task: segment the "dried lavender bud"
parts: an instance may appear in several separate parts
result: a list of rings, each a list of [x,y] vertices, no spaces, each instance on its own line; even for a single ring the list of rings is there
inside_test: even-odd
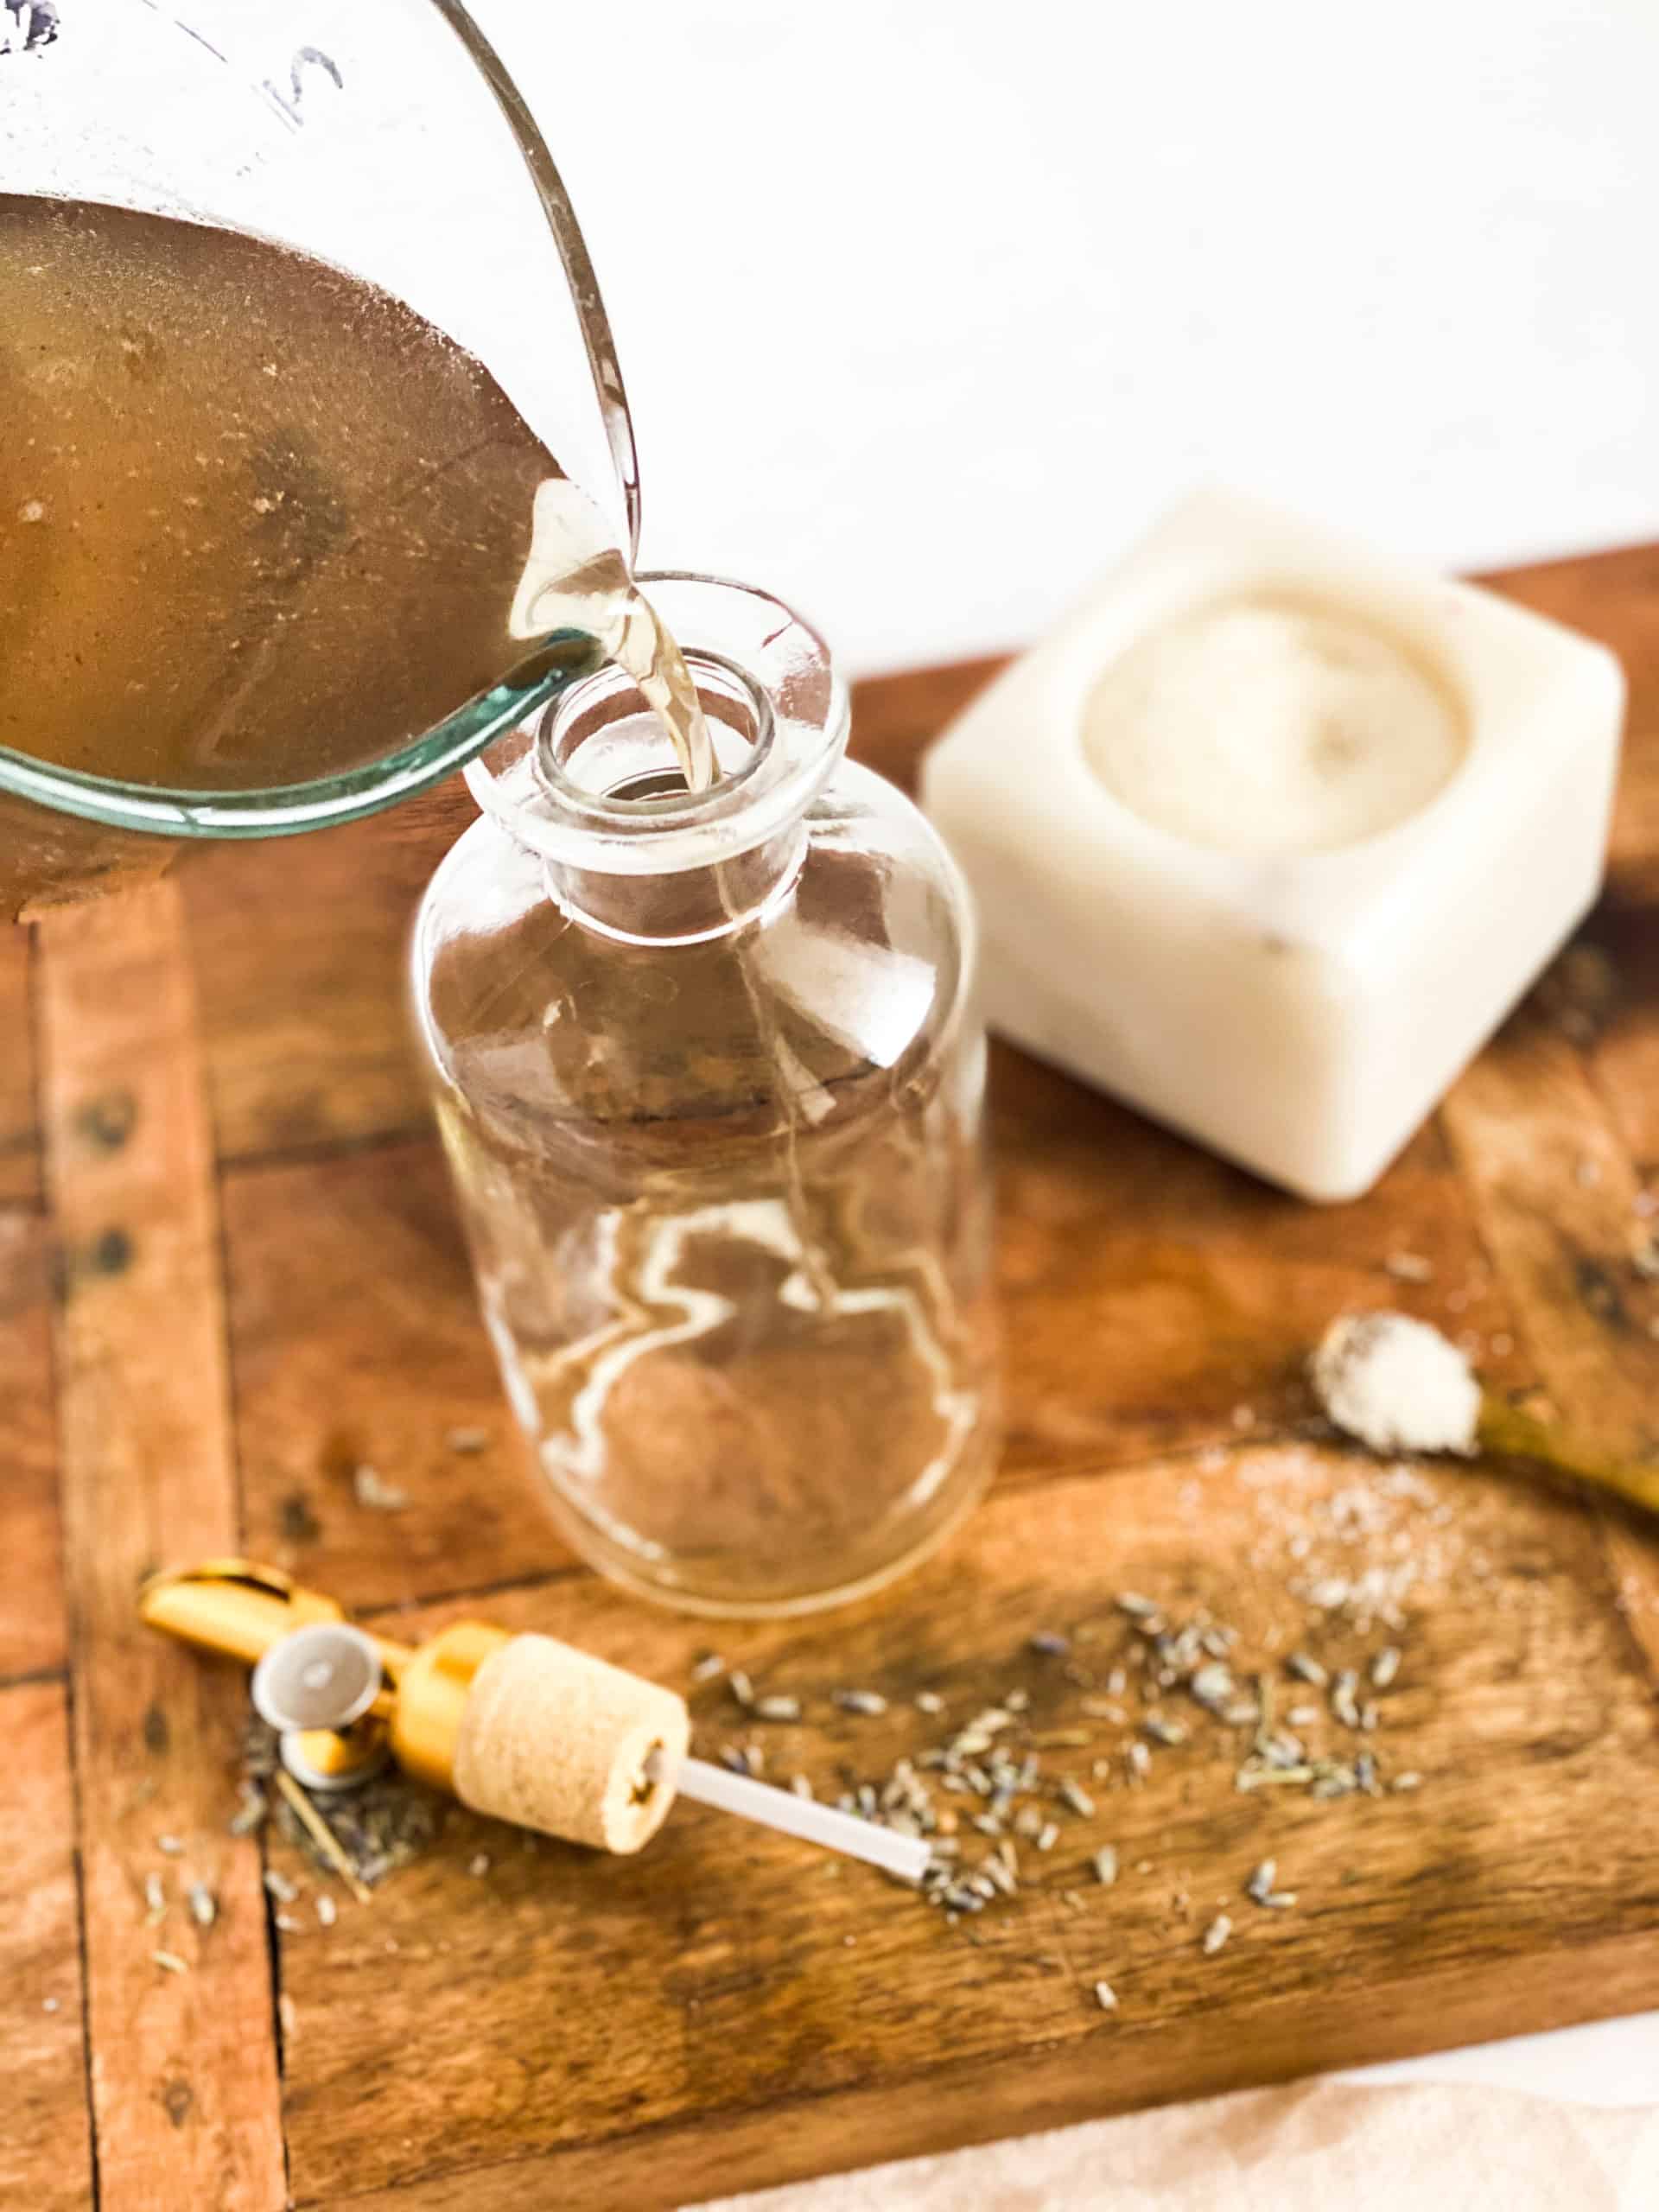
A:
[[[802,1709],[798,1700],[793,1696],[772,1695],[759,1699],[753,1707],[753,1716],[761,1721],[779,1722],[793,1722],[800,1720]]]
[[[832,1702],[841,1710],[857,1715],[874,1716],[886,1713],[888,1701],[880,1694],[863,1689],[839,1688],[831,1693]]]

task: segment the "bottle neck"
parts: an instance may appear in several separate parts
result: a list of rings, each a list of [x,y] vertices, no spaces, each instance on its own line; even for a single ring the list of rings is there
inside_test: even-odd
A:
[[[617,874],[561,861],[546,861],[543,872],[550,895],[573,921],[620,942],[663,944],[698,943],[733,933],[785,899],[806,852],[805,823],[796,821],[783,832],[724,861],[653,874]]]
[[[619,669],[606,668],[573,687],[542,720],[531,770],[545,798],[579,833],[569,857],[549,857],[544,872],[550,893],[572,919],[623,942],[698,943],[741,928],[785,889],[805,850],[805,827],[798,817],[752,842],[746,804],[750,789],[764,782],[775,735],[769,702],[741,671],[705,660],[691,663],[715,767],[714,781],[700,791],[688,786],[686,758]],[[674,834],[702,823],[711,831],[702,854]]]
[[[785,899],[806,851],[812,805],[835,772],[846,743],[849,704],[821,640],[780,602],[763,593],[702,577],[645,577],[656,613],[679,642],[713,748],[717,775],[707,788],[691,791],[666,729],[627,677],[612,664],[577,677],[544,712],[467,769],[467,784],[480,804],[521,846],[539,857],[550,897],[575,922],[618,941],[646,944],[696,943],[734,932]]]

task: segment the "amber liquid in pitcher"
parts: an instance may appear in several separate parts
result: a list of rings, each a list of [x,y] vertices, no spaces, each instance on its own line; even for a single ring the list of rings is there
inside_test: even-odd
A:
[[[696,767],[696,697],[600,520],[480,362],[410,307],[355,276],[265,238],[109,206],[0,194],[0,747],[97,776],[181,791],[237,792],[302,782],[372,763],[421,735],[526,662],[537,641],[512,629],[543,486],[564,489],[563,575],[543,581],[536,610],[541,630],[588,629],[631,668]],[[29,818],[10,808],[3,830],[14,866]]]

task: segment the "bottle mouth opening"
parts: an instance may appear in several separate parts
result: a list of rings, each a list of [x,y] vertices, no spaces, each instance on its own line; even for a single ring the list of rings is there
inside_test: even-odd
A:
[[[702,704],[718,772],[707,789],[688,790],[667,730],[627,675],[612,664],[570,672],[564,687],[467,766],[465,779],[478,804],[522,846],[563,868],[616,874],[660,874],[728,863],[798,825],[834,774],[849,736],[849,702],[821,638],[772,594],[720,579],[670,571],[638,577],[660,620],[677,640]]]
[[[623,671],[609,665],[579,681],[548,707],[539,720],[531,753],[531,776],[543,794],[563,808],[615,828],[639,830],[702,818],[729,796],[736,796],[763,766],[772,747],[776,728],[771,701],[755,681],[734,662],[705,648],[684,652],[715,755],[715,779],[700,791],[690,788],[667,726]]]

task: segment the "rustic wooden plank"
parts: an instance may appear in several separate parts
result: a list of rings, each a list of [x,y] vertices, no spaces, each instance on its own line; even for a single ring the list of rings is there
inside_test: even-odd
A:
[[[248,1545],[355,1606],[473,1588],[569,1564],[570,1554],[553,1529],[505,1405],[480,1320],[445,1166],[435,1141],[423,1139],[321,1161],[243,1170],[226,1176],[224,1198],[230,1253],[230,1323]],[[354,1471],[365,1464],[407,1493],[408,1505],[394,1515],[359,1503]],[[448,1442],[453,1432],[482,1431],[486,1449],[459,1454]]]
[[[1520,1387],[1534,1378],[1440,1135],[1427,1129],[1370,1196],[1339,1209],[1313,1209],[1010,1049],[995,1052],[992,1092],[999,1199],[1000,1286],[1009,1370],[1007,1471],[1107,1465],[1294,1427],[1315,1411],[1305,1379],[1306,1354],[1335,1313],[1395,1305],[1468,1338],[1499,1387]],[[1389,1262],[1427,1268],[1427,1281],[1402,1281]]]
[[[1444,1117],[1487,1242],[1524,1320],[1524,1338],[1561,1413],[1614,1450],[1648,1454],[1659,1444],[1655,1297],[1630,1266],[1632,1244],[1649,1226],[1637,1212],[1643,1169],[1659,1166],[1659,547],[1644,546],[1513,572],[1500,580],[1507,595],[1604,640],[1620,654],[1630,683],[1630,705],[1605,895],[1585,934],[1535,998],[1453,1091]],[[1630,1625],[1659,1672],[1659,1545],[1626,1516],[1607,1518],[1607,1541]]]
[[[243,1707],[242,1689],[138,1626],[133,1600],[142,1575],[167,1560],[235,1549],[237,1531],[214,1185],[178,894],[167,885],[57,912],[41,922],[41,1083],[51,1193],[61,1247],[58,1351],[67,1579],[72,1599],[74,1738],[79,1802],[94,2109],[104,2212],[169,2212],[180,2203],[265,2212],[285,2199],[263,1894],[256,1847],[224,1834],[227,1772],[234,1763]],[[205,1881],[219,1902],[215,1924],[200,1929],[185,1910],[185,1885]],[[162,1914],[146,1910],[149,1878],[163,1885]],[[176,1974],[155,1962],[158,1948],[184,1963]],[[176,1855],[162,1853],[159,1835],[178,1839]]]
[[[960,713],[1008,662],[1006,654],[868,678],[854,686],[851,753],[906,790],[914,792],[922,754],[946,722]]]
[[[1427,1132],[1378,1192],[1336,1216],[1314,1212],[1017,1053],[1001,1052],[995,1074],[1002,1311],[1009,1364],[1009,1433],[1002,1478],[1120,1465],[1147,1456],[1294,1429],[1314,1412],[1304,1376],[1306,1353],[1331,1315],[1345,1307],[1397,1304],[1468,1335],[1501,1387],[1535,1382],[1438,1135]],[[505,1406],[482,1330],[444,1166],[435,1142],[417,1140],[330,1160],[236,1169],[226,1178],[232,1333],[248,1544],[356,1605],[408,1600],[525,1578],[569,1563]],[[359,1503],[353,1474],[364,1463],[408,1494],[395,1516]],[[453,1432],[480,1429],[490,1440],[483,1455],[459,1456],[446,1441]],[[1428,1282],[1401,1282],[1388,1270],[1402,1256],[1428,1264]]]
[[[171,839],[105,827],[68,814],[47,810],[9,792],[0,794],[0,927],[31,920],[64,902],[74,903],[98,893],[135,890],[155,882],[174,864],[181,848]]]
[[[1135,2035],[1110,2024],[1096,2034],[1020,2064],[995,2062],[888,2078],[849,2088],[828,2112],[821,2102],[785,2097],[766,2108],[724,2117],[718,2129],[671,2132],[628,2161],[629,2212],[663,2210],[915,2155],[918,2102],[927,2101],[935,2149],[955,2149],[1071,2124],[1081,2110],[1094,2118],[1143,2107],[1156,2100],[1135,2094]],[[619,2162],[614,2145],[607,2142],[516,2158],[329,2199],[327,2212],[542,2212],[544,2207],[612,2206]],[[1204,2096],[1296,2078],[1306,2071],[1307,2025],[1301,1996],[1295,1992],[1254,2013],[1249,2051],[1209,2042],[1200,2056]],[[1601,2016],[1587,1995],[1626,1993],[1625,2010],[1640,2005],[1650,1969],[1624,1942],[1560,1952],[1538,1961],[1540,1983],[1549,1985],[1549,2014],[1561,2025]],[[1494,2034],[1491,1993],[1454,1971],[1420,1977],[1395,2033],[1424,2027],[1423,2052],[1481,2040]],[[1321,2063],[1330,2070],[1367,2063],[1369,2037],[1364,2022],[1354,2015],[1335,2023]],[[1378,2009],[1392,2006],[1399,1993],[1386,1983],[1367,1990]]]
[[[1573,1046],[1530,1012],[1521,1014],[1457,1085],[1443,1109],[1444,1120],[1499,1268],[1513,1290],[1539,1374],[1562,1415],[1611,1452],[1649,1456],[1659,1450],[1659,1285],[1639,1274],[1632,1251],[1651,1234],[1636,1208],[1640,1185],[1635,1169]]]
[[[0,1726],[8,1750],[8,1787],[0,1796],[0,1985],[6,1992],[0,2059],[5,2082],[5,2120],[0,2129],[0,2202],[36,2212],[85,2212],[93,2201],[74,1858],[74,1826],[66,1694],[59,1683],[33,1683],[0,1692]]]
[[[1572,1040],[1550,1020],[1545,1001],[1523,1010],[1455,1088],[1442,1113],[1497,1264],[1514,1296],[1526,1341],[1559,1415],[1608,1452],[1649,1459],[1659,1454],[1659,1284],[1638,1273],[1632,1250],[1649,1242],[1654,1224],[1637,1212],[1642,1182]],[[1609,1512],[1605,1529],[1626,1617],[1659,1678],[1659,1531],[1621,1512]]]
[[[425,1126],[429,1114],[407,1029],[404,969],[408,931],[416,902],[442,854],[477,813],[459,777],[385,816],[314,836],[302,842],[210,849],[180,874],[197,976],[207,1081],[219,1154],[228,1160],[406,1132]]]
[[[0,1681],[60,1668],[65,1656],[56,1433],[53,1404],[46,1225],[38,1214],[0,1210],[0,1494],[3,1494],[5,1543],[0,1548]]]
[[[1580,939],[1557,965],[1540,997],[1550,1017],[1582,1051],[1592,1077],[1639,1171],[1659,1183],[1659,904],[1624,905],[1615,892],[1610,893]]]
[[[1545,1000],[1572,1041],[1580,1046],[1623,1139],[1640,1166],[1659,1173],[1659,549],[1650,545],[1519,571],[1504,581],[1509,595],[1600,638],[1618,652],[1630,683],[1629,715],[1605,895],[1578,946],[1564,961]]]
[[[32,1025],[29,999],[30,938],[27,931],[0,919],[0,1202],[38,1199],[40,1193],[39,1142],[35,1109]]]
[[[1025,1643],[1036,1627],[1066,1630],[1098,1683],[1129,1635],[1109,1594],[1124,1585],[1235,1623],[1245,1652],[1278,1653],[1306,1641],[1332,1664],[1357,1663],[1391,1632],[1313,1612],[1292,1586],[1378,1566],[1406,1610],[1405,1659],[1373,1745],[1388,1770],[1421,1770],[1420,1790],[1332,1802],[1232,1787],[1240,1734],[1198,1722],[1187,1745],[1157,1752],[1144,1787],[1124,1781],[1122,1726],[1085,1719],[1092,1745],[1047,1754],[1050,1774],[1111,1758],[1092,1820],[1069,1815],[1052,1854],[1022,1847],[1022,1896],[957,1928],[879,1878],[687,1808],[639,1860],[616,1862],[524,1839],[454,1809],[435,1853],[326,1930],[308,1924],[283,1942],[289,2158],[302,2206],[389,2192],[412,2206],[671,2205],[701,2190],[756,2183],[1319,2067],[1649,2003],[1659,1998],[1659,1895],[1646,1840],[1659,1808],[1659,1733],[1648,1681],[1618,1620],[1592,1518],[1524,1481],[1471,1469],[1406,1477],[1325,1446],[1281,1446],[1004,1491],[902,1593],[815,1621],[721,1625],[719,1647],[764,1688],[802,1696],[806,1721],[763,1732],[772,1771],[808,1770],[824,1791],[887,1769],[1017,1683],[1038,1732],[1079,1720],[1084,1689]],[[649,1612],[583,1576],[492,1600],[490,1617],[566,1635],[666,1680],[683,1681],[709,1626]],[[1273,1854],[1298,1909],[1263,1913],[1239,1897],[1249,1868]],[[736,1734],[741,1715],[718,1684],[693,1700],[703,1749]],[[886,1716],[853,1719],[829,1707],[830,1688],[851,1680],[890,1694]],[[1113,1840],[1124,1870],[1111,1890],[1090,1880],[1088,1853]],[[1205,1958],[1198,1934],[1218,1908],[1237,1923],[1226,1951]],[[950,1720],[928,1722],[909,1700],[924,1686],[945,1696]],[[1121,2012],[1103,2018],[1090,1993],[1103,1974],[1118,1989]],[[376,2126],[363,2128],[363,2084],[374,2084]]]
[[[1659,905],[1659,544],[1647,544],[1591,556],[1569,558],[1503,573],[1493,580],[1506,595],[1601,640],[1618,652],[1630,680],[1630,696],[1626,744],[1611,844],[1611,866],[1613,893],[1622,904]]]

